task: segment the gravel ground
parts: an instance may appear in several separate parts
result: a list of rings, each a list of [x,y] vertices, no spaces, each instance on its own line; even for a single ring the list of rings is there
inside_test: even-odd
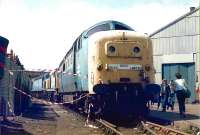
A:
[[[1,127],[0,130],[0,135],[104,135],[103,131],[100,129],[96,127],[91,127],[85,126],[85,118],[84,118],[78,114],[68,109],[64,109],[63,106],[56,104],[50,104],[46,102],[42,102],[34,101],[32,107],[27,110],[22,116],[16,117],[13,121],[12,118],[9,122],[3,123],[0,119],[0,124],[6,125],[6,127]],[[170,115],[170,117],[174,116],[177,120],[174,126],[168,126],[191,134],[192,134],[192,132],[189,127],[190,125],[191,124],[183,120],[178,117],[179,116],[176,112],[177,108],[175,108],[175,112],[171,112],[171,111],[164,113],[160,113],[160,115],[162,114],[166,114],[162,117]],[[129,129],[132,131],[126,130],[125,133],[135,133],[137,132],[133,130],[135,129]],[[193,110],[189,108],[188,106],[188,110]]]
[[[56,105],[54,105],[55,111],[59,117],[58,117],[57,121],[58,125],[56,131],[56,135],[88,135],[104,135],[101,129],[97,128],[98,127],[93,126],[93,128],[89,128],[88,126],[85,126],[85,119],[81,116],[69,110],[62,109],[60,106]],[[67,130],[62,130],[65,129]]]
[[[96,127],[91,127],[85,126],[85,119],[72,111],[64,109],[60,106],[55,104],[49,104],[39,103],[35,101],[34,101],[33,105],[28,111],[27,109],[26,113],[22,116],[17,117],[9,122],[16,123],[22,127],[22,129],[18,130],[14,130],[10,128],[5,129],[0,131],[2,131],[0,135],[104,135],[103,131],[100,129]]]
[[[170,109],[165,112],[161,112],[161,107],[158,111],[156,105],[152,106],[152,108],[151,115],[155,117],[162,118],[172,121],[173,122],[172,125],[167,126],[170,127],[193,135],[194,134],[196,135],[197,131],[196,133],[192,128],[191,130],[191,125],[195,125],[196,126],[194,127],[199,127],[200,119],[200,104],[186,104],[186,117],[184,118],[179,115],[179,113],[178,104],[175,104],[175,108],[174,111],[171,111]],[[200,130],[198,128],[196,129]]]

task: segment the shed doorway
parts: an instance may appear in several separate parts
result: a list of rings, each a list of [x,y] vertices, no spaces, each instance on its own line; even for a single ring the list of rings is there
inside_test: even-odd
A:
[[[162,79],[167,79],[169,83],[170,80],[174,80],[176,79],[175,75],[178,71],[186,81],[186,82],[188,85],[188,87],[191,92],[191,97],[189,98],[189,102],[191,102],[195,101],[195,64],[193,63],[178,63],[173,64],[162,64]]]

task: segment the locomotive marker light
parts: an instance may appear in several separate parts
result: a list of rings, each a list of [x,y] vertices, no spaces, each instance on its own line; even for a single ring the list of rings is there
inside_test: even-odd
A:
[[[103,69],[103,64],[102,63],[97,65],[97,70],[100,71]]]
[[[145,71],[150,71],[151,69],[150,65],[146,64],[148,65],[145,65]]]

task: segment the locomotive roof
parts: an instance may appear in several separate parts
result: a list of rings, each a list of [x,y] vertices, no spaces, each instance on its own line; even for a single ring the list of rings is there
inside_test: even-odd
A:
[[[110,29],[108,30],[115,30],[116,28],[111,26],[115,25],[119,25],[127,29],[128,30],[136,31],[129,26],[123,23],[113,20],[109,20],[107,21],[103,21],[96,24],[92,26],[87,29],[81,34],[86,35],[87,35],[90,30],[98,26],[100,26],[104,24],[106,24],[110,25]]]
[[[105,24],[109,24],[107,25],[110,27],[105,30],[97,30],[95,31],[94,29],[94,33],[93,34],[99,31],[103,31],[116,30],[127,30],[136,31],[129,26],[123,23],[113,20],[106,20],[108,21],[103,21],[96,24],[90,27],[81,33],[78,37],[74,42],[73,44],[79,39],[79,38],[84,37],[88,37],[88,35],[91,30],[96,28],[97,29],[98,29],[97,27]],[[67,56],[72,50],[73,49],[73,45],[72,46],[67,52],[62,61],[60,62],[59,67],[61,66],[64,60]],[[116,28],[116,25],[120,26],[118,27],[120,28]]]
[[[9,40],[1,36],[0,37],[0,42],[4,44],[8,44],[9,42]]]

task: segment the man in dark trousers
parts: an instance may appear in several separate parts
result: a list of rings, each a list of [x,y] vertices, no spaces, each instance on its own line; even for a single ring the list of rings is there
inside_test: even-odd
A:
[[[165,112],[166,110],[166,106],[168,105],[168,101],[170,94],[170,86],[168,84],[166,79],[163,79],[161,86],[161,97],[162,109],[163,107],[162,111]]]
[[[175,93],[176,91],[177,101],[178,99],[179,111],[181,116],[185,117],[185,92],[183,92],[187,89],[187,85],[185,79],[182,79],[182,75],[180,73],[176,73],[176,75],[175,75],[177,79],[175,81],[176,89]]]

